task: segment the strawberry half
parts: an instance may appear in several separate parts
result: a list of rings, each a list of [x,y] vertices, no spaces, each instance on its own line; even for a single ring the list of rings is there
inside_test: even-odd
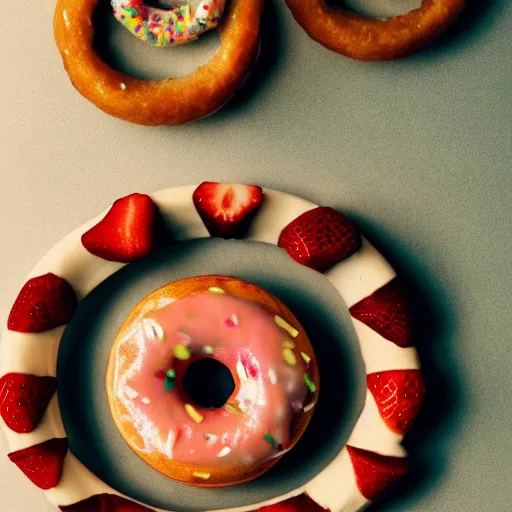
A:
[[[381,416],[389,429],[398,434],[405,434],[412,426],[412,424],[420,412],[425,392],[425,388],[421,372],[417,370],[393,370],[369,374],[367,377],[367,385],[375,400]]]
[[[39,444],[8,454],[9,459],[18,466],[21,471],[38,487],[44,490],[48,490],[58,485],[62,474],[63,462],[68,449],[68,442],[67,438],[54,438]]]
[[[372,501],[382,493],[393,483],[401,477],[407,472],[408,463],[406,458],[385,456],[369,451],[347,445],[347,449],[349,454],[354,471],[357,485],[362,495],[367,499]]]
[[[390,282],[350,308],[350,314],[355,318],[374,330],[383,337],[401,347],[407,347],[412,345],[412,330],[413,323],[411,311],[408,298],[404,288],[398,278],[393,278]]]
[[[83,245],[89,252],[106,260],[127,263],[137,260],[147,255],[159,245],[164,234],[163,229],[163,223],[156,205],[148,195],[135,193],[116,200],[106,215],[99,223],[83,234],[81,240]]]
[[[86,499],[71,505],[62,506],[58,507],[65,512],[153,512],[152,510],[120,496],[111,494],[99,494]]]
[[[301,215],[283,229],[278,240],[278,246],[286,250],[291,257],[297,262],[321,272],[325,271],[335,264],[354,254],[361,246],[361,237],[359,232],[352,222],[332,208],[324,207],[318,207]]]
[[[67,281],[51,273],[30,279],[25,283],[14,303],[10,312],[7,325],[9,330],[28,333],[36,333],[46,331],[70,322],[77,308],[77,298],[74,291]]]
[[[0,380],[0,415],[8,427],[15,432],[20,433],[27,433],[33,431],[40,421],[51,399],[57,388],[57,379],[54,377],[40,377],[32,375],[15,373],[10,373],[3,376]]]
[[[218,237],[228,239],[242,237],[247,230],[252,219],[263,201],[263,192],[261,187],[250,185],[215,183],[211,182],[202,182],[193,193],[193,202],[205,226],[212,237]]]
[[[272,505],[261,507],[258,512],[325,512],[325,510],[305,494],[303,494]]]

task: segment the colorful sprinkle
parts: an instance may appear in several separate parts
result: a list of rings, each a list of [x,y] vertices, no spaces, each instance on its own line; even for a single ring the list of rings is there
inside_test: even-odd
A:
[[[223,457],[227,455],[231,452],[231,448],[226,446],[219,451],[218,456],[219,457]]]
[[[303,409],[304,412],[306,413],[313,409],[316,404],[314,403],[316,402],[311,402],[310,404],[306,405]]]
[[[237,408],[230,404],[225,404],[224,409],[229,413],[235,415],[239,414],[239,410]]]
[[[177,344],[174,348],[174,356],[179,359],[182,360],[188,360],[190,357],[190,352],[188,348],[185,345],[181,344]]]
[[[263,437],[265,441],[271,445],[274,448],[279,450],[282,449],[282,445],[276,441],[276,440],[270,433],[266,433]]]
[[[238,318],[234,313],[230,318],[225,321],[225,324],[229,327],[234,327],[239,325],[239,320]]]
[[[141,400],[143,404],[148,405],[151,403],[150,399],[146,397],[143,397],[145,398],[141,398],[143,399]]]
[[[204,417],[190,404],[185,404],[185,409],[190,418],[197,423],[201,423],[204,419]]]
[[[203,33],[218,26],[225,4],[225,0],[211,0],[207,3],[202,2],[195,7],[188,5],[178,5],[168,10],[164,11],[152,7],[148,7],[142,2],[126,2],[126,0],[111,0],[114,16],[133,34],[137,35],[140,39],[158,47],[163,47],[175,44],[183,44],[193,40]]]
[[[236,326],[238,324],[235,324],[231,318],[225,320],[225,324],[226,326],[231,328]]]
[[[164,333],[163,329],[155,320],[151,319],[143,319],[142,322],[144,332],[146,336],[149,340],[159,339],[161,342],[164,338]]]
[[[288,332],[293,338],[295,338],[299,335],[299,331],[293,327],[281,317],[277,315],[275,315],[274,319],[276,324],[281,328]]]
[[[311,360],[311,357],[305,353],[303,352],[301,352],[301,355],[303,359],[306,363],[307,364],[309,364]]]
[[[315,393],[317,388],[313,381],[312,381],[310,377],[307,373],[305,374],[304,375],[304,380],[306,384],[312,393]]]
[[[246,373],[245,369],[241,361],[239,360],[236,365],[236,370],[241,382],[245,382],[248,381],[248,377]]]
[[[283,357],[288,364],[292,366],[294,366],[297,364],[297,360],[295,355],[290,348],[284,348],[282,352]]]
[[[213,354],[214,350],[210,345],[207,345],[202,348],[203,353],[210,355]]]
[[[285,348],[294,349],[296,348],[296,346],[295,342],[286,340],[282,342],[282,346]]]
[[[193,476],[200,479],[207,480],[209,479],[211,475],[210,473],[202,472],[193,472]]]
[[[171,369],[166,372],[164,380],[164,391],[167,392],[171,391],[174,387],[176,382],[175,374],[175,370]]]
[[[212,294],[223,295],[227,294],[226,293],[224,290],[218,287],[210,287],[209,289],[208,287],[208,292]]]

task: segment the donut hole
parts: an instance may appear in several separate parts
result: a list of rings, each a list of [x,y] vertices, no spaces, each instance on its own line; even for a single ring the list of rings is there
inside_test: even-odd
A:
[[[327,0],[327,4],[331,7],[342,7],[347,8],[364,17],[371,18],[388,18],[406,14],[422,6],[422,0]]]
[[[229,398],[233,393],[235,389],[235,382],[232,374],[228,367],[214,358],[209,357],[197,360],[189,364],[184,372],[182,380],[182,389],[186,396],[199,407],[211,409],[218,409],[225,405]]]
[[[109,0],[98,0],[92,19],[94,30],[92,45],[94,50],[104,62],[117,71],[144,80],[161,80],[169,77],[178,78],[187,76],[194,72],[197,68],[210,61],[220,48],[219,30],[213,30],[202,35],[196,40],[182,46],[161,48],[152,46],[133,35],[115,19]],[[163,0],[152,0],[151,6],[167,9],[169,5]],[[174,6],[179,2],[173,2]]]

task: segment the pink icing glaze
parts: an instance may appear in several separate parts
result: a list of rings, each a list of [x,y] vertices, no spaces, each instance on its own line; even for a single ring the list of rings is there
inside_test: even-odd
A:
[[[131,333],[119,343],[117,350],[125,343],[134,344],[137,356],[129,367],[125,369],[117,354],[114,381],[115,393],[129,412],[130,418],[144,443],[136,449],[148,453],[158,450],[172,460],[213,467],[234,467],[257,464],[282,453],[290,442],[292,421],[302,413],[310,395],[304,377],[308,367],[295,349],[296,361],[294,365],[287,363],[283,356],[283,342],[293,342],[292,337],[275,323],[273,315],[254,304],[225,295],[201,293],[171,303],[145,317]],[[236,386],[228,402],[239,408],[237,414],[229,406],[218,409],[206,409],[192,403],[180,386],[186,367],[193,361],[203,357],[213,357],[231,370]],[[176,375],[176,386],[170,391],[164,391],[165,372],[174,368]],[[198,423],[186,412],[185,403],[190,403],[203,419]],[[175,350],[191,353],[189,359],[181,360],[174,356]],[[268,440],[268,433],[281,446],[273,446]]]

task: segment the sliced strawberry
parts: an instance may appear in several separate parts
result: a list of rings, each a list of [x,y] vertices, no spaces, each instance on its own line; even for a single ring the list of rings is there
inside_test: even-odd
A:
[[[401,477],[407,472],[408,463],[406,458],[385,456],[369,451],[347,445],[347,449],[351,460],[355,475],[357,485],[362,495],[369,500],[372,501],[389,487],[393,483]]]
[[[413,324],[411,310],[405,289],[398,278],[394,278],[390,282],[350,308],[350,314],[355,318],[374,330],[383,337],[401,347],[407,347],[412,345],[412,328]]]
[[[148,195],[134,193],[116,201],[103,219],[88,231],[82,235],[82,244],[89,252],[106,260],[128,263],[139,259],[147,255],[160,245],[164,236],[163,229],[163,223],[156,205]]]
[[[3,376],[0,380],[0,415],[8,427],[15,432],[20,433],[27,433],[33,431],[40,421],[51,399],[57,388],[57,379],[54,377],[40,377],[32,375],[15,373],[10,373]]]
[[[58,485],[62,474],[63,462],[68,449],[68,442],[67,438],[54,438],[39,444],[8,454],[9,459],[18,466],[23,473],[38,487],[44,490],[48,490]]]
[[[70,322],[77,308],[77,298],[74,291],[67,281],[51,273],[30,279],[25,283],[13,305],[8,318],[8,329],[12,331],[36,333],[46,331]]]
[[[258,512],[325,512],[325,510],[305,494],[303,494],[272,505],[261,507]]]
[[[109,494],[99,494],[86,499],[71,505],[62,506],[58,507],[65,512],[153,512],[152,509],[147,508],[132,501],[126,499],[117,495]]]
[[[195,189],[193,196],[193,202],[205,226],[212,237],[228,238],[239,238],[243,236],[263,199],[263,192],[261,187],[251,185],[229,184],[204,182]]]
[[[327,271],[330,267],[355,253],[361,246],[361,236],[356,227],[344,216],[331,208],[325,207],[318,207],[301,215],[285,227],[280,234],[278,245],[287,251],[290,256],[297,262],[321,272]]]
[[[374,397],[381,416],[389,429],[398,434],[405,434],[412,426],[413,422],[420,412],[425,392],[425,388],[421,372],[417,370],[394,370],[374,373],[367,376],[367,382],[368,388]]]

